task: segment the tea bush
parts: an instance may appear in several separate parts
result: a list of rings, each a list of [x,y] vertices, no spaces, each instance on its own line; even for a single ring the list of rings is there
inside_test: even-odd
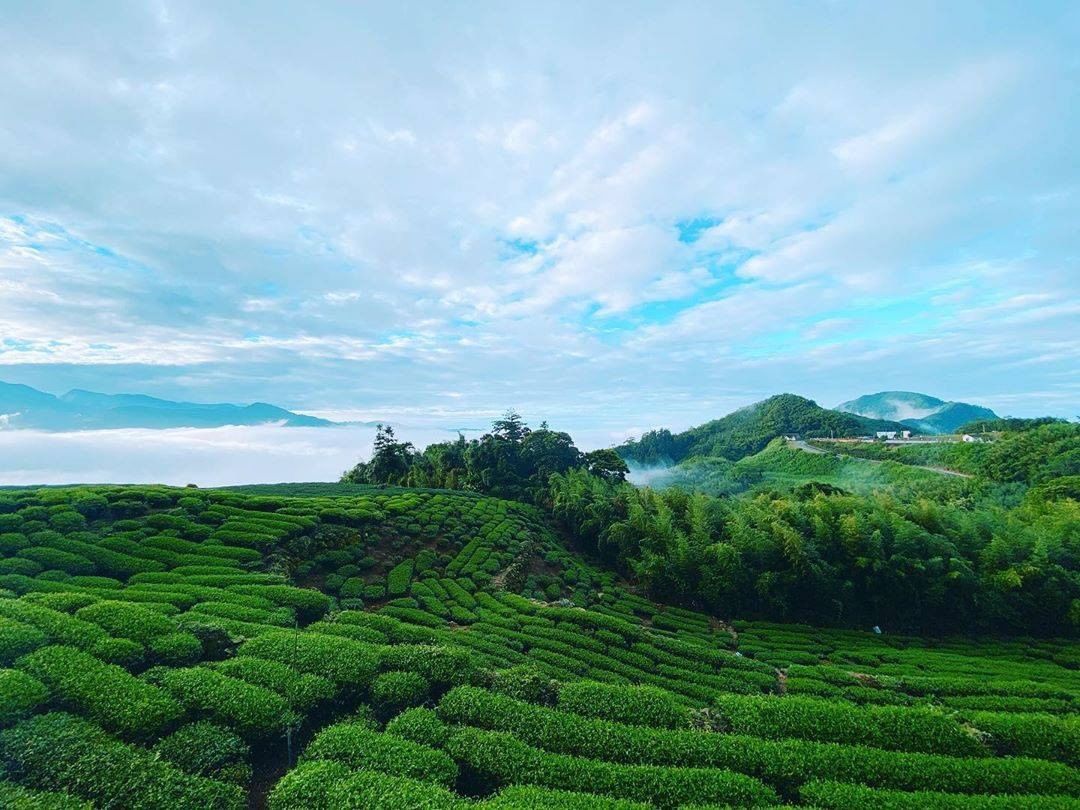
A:
[[[404,776],[452,787],[457,777],[457,766],[444,752],[421,745],[401,737],[375,731],[362,724],[345,722],[331,726],[319,732],[305,750],[304,760],[333,760],[352,768],[377,771],[398,776]]]
[[[281,732],[291,722],[292,716],[286,701],[275,692],[226,675],[205,666],[179,669],[161,669],[156,671],[156,678],[192,716],[204,718],[231,728],[246,739],[259,740]]]
[[[182,716],[183,710],[174,699],[157,687],[135,677],[119,666],[104,663],[89,654],[65,646],[47,646],[25,656],[15,663],[18,668],[43,683],[57,701],[98,723],[106,729],[132,739],[153,739]]]
[[[0,726],[6,726],[27,716],[48,699],[49,691],[42,682],[20,670],[0,669]]]
[[[161,758],[187,773],[199,776],[206,776],[243,785],[251,778],[251,768],[247,761],[250,752],[248,747],[239,736],[227,728],[204,721],[198,721],[181,727],[157,743],[153,749]]]
[[[361,807],[367,810],[413,810],[418,807],[427,810],[465,810],[469,805],[450,791],[436,784],[374,771],[355,771],[338,762],[320,760],[303,762],[289,772],[275,787],[269,798],[269,807],[273,810],[315,810],[334,807]]]
[[[673,808],[685,804],[711,804],[749,806],[776,803],[776,794],[761,782],[748,776],[714,768],[672,767],[619,764],[592,759],[548,753],[528,745],[509,734],[464,727],[452,734],[447,743],[447,750],[455,759],[467,765],[478,774],[498,784],[532,784],[572,791],[600,793],[620,798],[644,800],[662,808]]]
[[[240,810],[246,805],[241,788],[210,779],[186,774],[148,751],[118,742],[87,721],[57,712],[30,718],[0,733],[0,755],[19,775],[21,783],[35,789],[69,792],[90,800],[97,806],[130,808],[134,810],[157,810],[163,807],[196,807],[211,810]]]

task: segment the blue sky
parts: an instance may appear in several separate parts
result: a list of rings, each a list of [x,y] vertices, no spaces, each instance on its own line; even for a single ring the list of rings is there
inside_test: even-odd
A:
[[[661,424],[683,427],[780,391],[800,392],[827,405],[880,389],[906,389],[991,405],[1002,414],[1078,413],[1080,189],[1080,8],[1074,3],[466,3],[114,3],[107,14],[86,4],[40,2],[5,8],[0,46],[0,378],[59,392],[75,386],[201,400],[269,400],[292,408],[470,424],[510,406],[560,425],[631,432]]]

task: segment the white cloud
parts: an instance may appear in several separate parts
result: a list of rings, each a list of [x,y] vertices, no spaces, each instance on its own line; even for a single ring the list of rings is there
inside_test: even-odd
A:
[[[628,425],[707,418],[718,409],[785,388],[845,400],[881,374],[911,374],[910,386],[885,378],[873,387],[955,386],[1003,397],[1007,384],[1042,393],[1069,368],[1070,319],[1075,319],[1078,113],[1068,102],[1076,82],[1075,16],[954,4],[909,13],[875,7],[799,9],[630,4],[618,18],[584,5],[458,9],[419,25],[410,9],[314,6],[301,15],[266,9],[254,29],[241,9],[210,3],[121,8],[108,15],[45,2],[8,11],[0,44],[0,379],[19,377],[51,388],[156,386],[156,393],[348,407],[409,403],[436,410],[447,397],[478,413],[505,399],[587,423],[598,416]],[[882,365],[914,347],[923,351],[924,376]],[[705,222],[696,242],[679,241],[679,223]],[[999,362],[1023,370],[1011,381],[994,374]]]

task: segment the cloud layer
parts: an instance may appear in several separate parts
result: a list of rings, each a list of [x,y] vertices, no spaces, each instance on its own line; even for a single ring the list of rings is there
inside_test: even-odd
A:
[[[1072,4],[1040,4],[1039,11],[967,4],[781,6],[770,4],[510,4],[441,8],[423,4],[316,4],[306,9],[202,3],[129,3],[104,15],[69,4],[43,2],[6,10],[0,44],[0,377],[57,391],[76,386],[198,399],[270,400],[292,408],[351,408],[391,417],[406,411],[486,416],[510,405],[570,427],[623,431],[664,423],[682,426],[786,389],[834,403],[871,390],[902,388],[987,404],[1004,413],[1074,414],[1078,391],[1078,118],[1077,8]]]

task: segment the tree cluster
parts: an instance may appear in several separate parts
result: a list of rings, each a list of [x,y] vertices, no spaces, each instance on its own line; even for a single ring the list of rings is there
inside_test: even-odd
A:
[[[766,490],[732,499],[672,488],[656,491],[594,479],[572,471],[552,477],[550,501],[554,517],[589,550],[643,585],[652,597],[726,615],[886,627],[926,632],[1007,631],[1037,634],[1076,634],[1080,623],[1080,426],[1066,423],[1042,423],[983,445],[929,445],[935,453],[957,453],[985,487],[974,486],[963,498],[936,497],[918,488],[866,496],[811,482],[787,491]]]
[[[456,440],[434,444],[418,452],[411,443],[398,440],[391,426],[378,426],[371,460],[358,464],[342,476],[342,482],[469,490],[507,499],[543,504],[548,494],[548,482],[551,476],[575,470],[601,481],[623,482],[628,471],[626,464],[613,449],[604,449],[588,452],[579,451],[568,433],[551,430],[544,421],[537,430],[531,429],[517,413],[510,411],[493,423],[491,431],[477,439],[466,439],[461,433]]]

